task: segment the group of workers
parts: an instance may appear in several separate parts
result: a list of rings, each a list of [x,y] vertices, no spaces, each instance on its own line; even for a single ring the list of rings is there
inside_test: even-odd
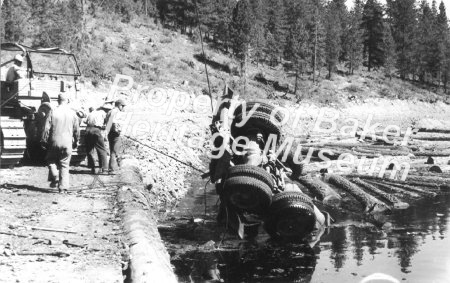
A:
[[[58,106],[52,110],[45,127],[42,142],[46,144],[47,150],[46,160],[48,164],[49,170],[48,180],[50,181],[50,187],[54,188],[58,187],[60,192],[69,188],[69,168],[72,151],[77,148],[80,137],[80,132],[79,128],[81,116],[68,105],[69,99],[68,94],[63,92],[58,95]],[[123,111],[126,104],[123,99],[119,99],[115,102],[115,106],[112,110],[108,103],[95,110],[93,108],[85,120],[87,127],[86,126],[85,142],[89,167],[92,174],[116,174],[119,167],[119,155],[121,151],[122,144],[121,139],[121,126],[120,119],[118,114]],[[5,80],[7,82],[13,82],[26,77],[26,70],[23,66],[24,57],[18,53],[14,58],[14,63],[8,70]],[[95,166],[95,153],[97,153],[100,170],[96,173]],[[108,155],[105,142],[109,142],[110,157],[108,165]]]
[[[118,113],[123,111],[126,104],[124,100],[120,99],[115,102],[115,108],[111,110],[105,105],[89,113],[86,119],[86,126],[85,142],[88,160],[88,166],[93,174],[115,174],[119,167],[119,155],[121,151],[121,128],[120,124],[117,120]],[[54,188],[58,187],[60,192],[69,188],[69,168],[72,152],[78,145],[79,137],[79,120],[77,115],[68,105],[68,98],[66,93],[60,93],[58,96],[58,107],[52,110],[48,123],[50,125],[46,129],[47,133],[43,133],[49,138],[48,144],[49,146],[46,159],[48,163],[50,187]],[[100,168],[98,172],[95,171],[95,152],[97,152]],[[109,143],[110,155],[109,165],[107,159],[107,151],[105,145],[107,139]]]

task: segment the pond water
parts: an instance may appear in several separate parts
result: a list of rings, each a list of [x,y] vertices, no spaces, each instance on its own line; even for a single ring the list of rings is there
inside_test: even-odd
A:
[[[383,273],[398,280],[370,282],[418,282],[443,283],[450,282],[450,241],[448,228],[450,224],[450,195],[420,201],[405,210],[395,212],[387,219],[393,224],[390,230],[381,230],[369,224],[356,221],[346,217],[340,219],[330,228],[326,230],[318,242],[312,247],[306,244],[292,244],[272,242],[262,228],[256,240],[241,240],[236,236],[225,232],[225,227],[218,227],[215,218],[217,214],[217,198],[213,186],[209,185],[205,194],[204,185],[199,181],[193,181],[191,190],[179,205],[161,223],[160,232],[172,257],[172,262],[180,282],[360,282],[366,277],[375,273]]]

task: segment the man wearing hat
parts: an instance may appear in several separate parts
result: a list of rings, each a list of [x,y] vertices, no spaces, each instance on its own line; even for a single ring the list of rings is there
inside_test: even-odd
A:
[[[118,99],[115,103],[115,108],[108,113],[106,117],[106,128],[105,130],[108,138],[110,151],[109,172],[111,174],[115,174],[118,169],[119,165],[118,160],[119,162],[119,152],[120,154],[122,144],[120,135],[121,131],[121,127],[119,122],[117,118],[119,113],[124,111],[124,107],[127,105],[123,99]]]
[[[107,153],[104,141],[104,136],[103,131],[105,128],[105,122],[106,114],[109,110],[106,106],[102,106],[96,110],[92,111],[88,116],[86,120],[87,125],[86,130],[85,141],[88,160],[88,165],[91,169],[92,174],[95,174],[95,167],[94,152],[96,151],[99,159],[99,163],[100,169],[98,173],[107,173],[108,170]]]
[[[72,150],[76,148],[79,140],[79,122],[75,112],[68,106],[68,97],[66,93],[60,93],[58,96],[58,106],[51,113],[48,130],[49,131],[48,135],[50,140],[50,147],[47,153],[47,159],[49,170],[49,175],[50,187],[58,187],[60,192],[65,189],[69,189],[69,168]]]
[[[25,77],[24,70],[22,67],[23,61],[23,57],[19,54],[17,54],[14,58],[14,65],[9,68],[7,72],[6,78],[6,82],[13,82],[19,79],[21,79]]]

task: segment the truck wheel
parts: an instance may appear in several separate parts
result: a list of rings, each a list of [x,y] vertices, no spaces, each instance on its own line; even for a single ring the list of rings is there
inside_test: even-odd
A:
[[[264,182],[252,177],[246,176],[235,176],[227,179],[224,184],[224,192],[225,196],[231,203],[237,207],[245,210],[249,212],[259,213],[263,212],[268,209],[271,203],[272,199],[272,192],[270,187]]]
[[[242,114],[237,115],[233,121],[231,127],[231,134],[233,137],[244,136],[250,128],[255,128],[260,129],[267,137],[271,134],[275,134],[279,140],[281,135],[281,131],[280,127],[273,122],[270,117],[270,114],[259,112],[254,112],[246,121],[245,125],[239,127],[236,125],[243,120]]]
[[[283,121],[284,117],[283,113],[280,111],[273,111],[277,108],[272,105],[264,102],[256,101],[246,102],[246,113],[250,112],[256,104],[258,104],[258,108],[256,108],[255,112],[265,113],[270,115],[273,113],[275,114],[274,117],[277,122],[280,123]],[[235,109],[234,114],[235,118],[238,115],[242,114],[242,112],[243,104],[241,104]]]
[[[240,165],[237,165],[229,168],[228,175],[229,178],[239,176],[245,176],[252,177],[264,182],[265,183],[271,188],[269,189],[273,189],[274,185],[274,181],[272,177],[267,171],[260,167],[255,166],[251,165],[244,164]]]
[[[300,240],[312,232],[316,221],[314,211],[313,204],[310,198],[300,192],[283,192],[274,196],[272,204],[270,208],[270,215],[266,221],[264,226],[269,235],[275,238],[291,238]]]

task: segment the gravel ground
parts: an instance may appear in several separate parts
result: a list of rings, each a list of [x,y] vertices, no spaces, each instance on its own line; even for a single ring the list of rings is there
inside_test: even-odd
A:
[[[93,183],[94,177],[88,174],[87,168],[79,167],[72,169],[71,181],[73,188],[65,194],[59,194],[56,189],[50,189],[46,181],[47,171],[46,167],[18,167],[12,170],[8,169],[1,169],[0,192],[0,266],[1,282],[122,282],[121,265],[120,222],[116,217],[113,202],[116,191],[116,186],[103,187],[100,183]],[[36,230],[30,227],[50,228],[60,230],[75,231],[70,233]],[[106,184],[112,181],[112,177],[102,175],[99,179]],[[87,191],[75,192],[83,189]],[[27,253],[36,255],[23,255]],[[1,234],[7,233],[15,235]]]

